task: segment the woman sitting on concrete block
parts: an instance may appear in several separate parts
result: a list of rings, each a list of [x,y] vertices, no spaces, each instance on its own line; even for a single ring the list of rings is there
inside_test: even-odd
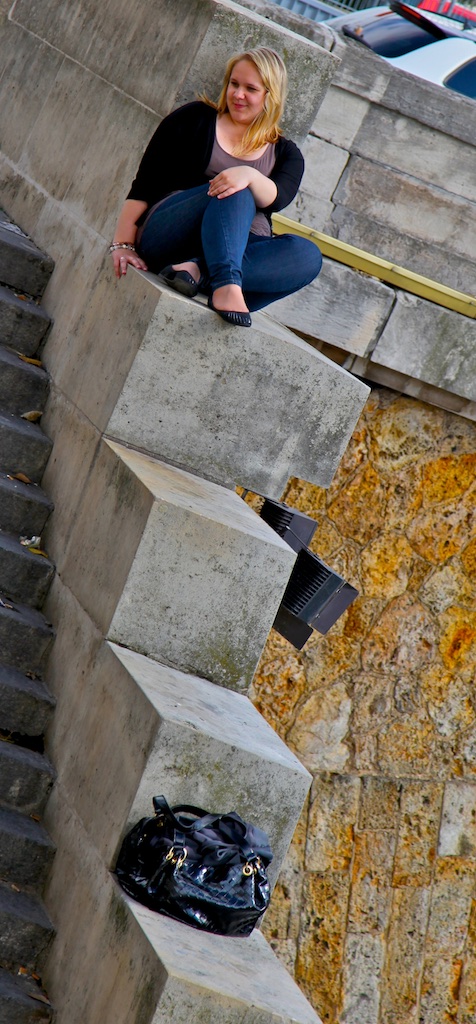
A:
[[[261,47],[233,56],[227,64],[221,94],[216,104],[205,98],[183,105],[163,119],[150,141],[120,215],[110,250],[118,279],[126,273],[128,264],[157,273],[169,286],[192,298],[199,291],[209,294],[208,305],[227,322],[239,326],[251,326],[250,313],[308,285],[320,272],[323,257],[313,242],[290,234],[272,236],[271,215],[290,204],[300,185],[304,167],[303,155],[293,142],[283,137],[279,124],[284,105],[287,77],[284,61],[271,49]]]

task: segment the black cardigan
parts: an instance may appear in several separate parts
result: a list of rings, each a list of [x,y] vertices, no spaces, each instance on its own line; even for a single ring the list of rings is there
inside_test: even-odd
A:
[[[149,208],[173,191],[188,189],[207,182],[205,171],[209,163],[215,136],[216,110],[202,101],[194,101],[178,108],[162,120],[147,146],[127,198],[146,202]],[[268,215],[283,209],[292,201],[299,187],[304,169],[304,162],[301,152],[293,142],[281,136],[276,145],[276,163],[269,177],[274,181],[278,189],[276,199],[263,211]],[[144,213],[138,223],[144,218]]]

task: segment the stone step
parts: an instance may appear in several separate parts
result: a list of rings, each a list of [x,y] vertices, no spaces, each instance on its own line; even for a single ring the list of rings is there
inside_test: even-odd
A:
[[[53,503],[39,486],[33,483],[27,484],[19,480],[13,479],[4,472],[0,472],[0,529],[17,536],[26,536],[41,535],[49,516],[53,509]]]
[[[112,442],[102,442],[79,505],[77,519],[58,572],[106,637],[163,662],[237,690],[247,689],[277,612],[297,554],[234,492]]]
[[[14,599],[36,608],[41,608],[53,578],[55,570],[52,562],[42,554],[36,554],[17,539],[9,534],[0,531],[0,577],[3,593]]]
[[[0,594],[0,664],[9,666],[22,672],[31,672],[41,675],[50,646],[54,638],[54,630],[41,613],[36,610],[8,599],[5,595]]]
[[[29,237],[25,234],[2,213],[0,217],[0,282],[16,289],[24,290],[30,295],[38,297],[42,295],[54,268],[54,261],[37,247]]]
[[[42,680],[30,677],[8,666],[0,664],[0,729],[31,737],[43,735],[51,719],[56,703]]]
[[[0,744],[0,806],[30,814],[41,814],[45,807],[48,795],[55,778],[55,771],[45,755],[10,742],[3,740]]]
[[[35,355],[44,339],[51,324],[51,320],[44,310],[33,300],[8,288],[0,285],[0,345],[10,347],[30,357]]]
[[[248,1024],[321,1024],[320,1020],[294,981],[276,957],[260,932],[256,930],[247,938],[224,938],[198,931],[179,922],[164,917],[125,897],[125,901],[156,954],[157,968],[165,978],[156,1009],[157,1020],[172,1021],[176,1024],[189,1024],[194,1020],[205,1021],[209,1024],[234,1024],[238,1021],[244,1021]]]
[[[26,893],[16,891],[10,886],[2,884],[0,888],[0,934],[2,938],[0,948],[0,966],[10,968],[20,966],[28,970],[39,971],[43,966],[54,934],[54,930],[41,900]]]
[[[104,643],[98,651],[83,683],[78,687],[77,666],[71,646],[61,648],[63,637],[59,638],[48,669],[54,673],[56,661],[65,667],[61,673],[61,695],[48,739],[49,753],[72,805],[88,825],[108,864],[114,858],[123,835],[140,817],[153,815],[152,796],[163,792],[170,804],[191,803],[219,813],[235,811],[267,832],[274,855],[268,874],[273,885],[294,833],[312,778],[246,696],[193,675],[186,674],[115,644]],[[70,729],[71,718],[81,722],[81,728]],[[83,627],[83,645],[88,644]],[[94,764],[94,773],[87,767]]]
[[[0,878],[15,884],[22,889],[42,891],[55,851],[55,846],[42,825],[27,815],[0,807]]]
[[[2,414],[0,416],[0,468],[7,473],[14,475],[20,472],[34,482],[39,483],[43,475],[52,447],[52,443],[41,430],[38,425],[11,414]]]
[[[17,352],[4,348],[0,348],[0,407],[2,411],[12,413],[20,416],[33,411],[43,411],[48,394],[49,386],[49,376],[44,369],[22,360]]]
[[[54,1017],[54,1011],[46,996],[33,978],[12,973],[0,968],[0,1024],[52,1024]]]

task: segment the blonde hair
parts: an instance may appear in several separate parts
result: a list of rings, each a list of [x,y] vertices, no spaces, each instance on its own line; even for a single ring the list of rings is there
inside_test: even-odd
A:
[[[236,155],[260,149],[267,143],[275,143],[282,133],[279,124],[283,112],[287,89],[287,71],[282,58],[274,51],[266,47],[260,47],[231,56],[227,63],[221,92],[217,102],[210,101],[207,96],[201,95],[202,99],[217,110],[218,114],[228,113],[227,100],[227,91],[234,67],[239,62],[245,60],[251,62],[257,69],[266,91],[263,110],[246,129],[241,144],[236,151]]]

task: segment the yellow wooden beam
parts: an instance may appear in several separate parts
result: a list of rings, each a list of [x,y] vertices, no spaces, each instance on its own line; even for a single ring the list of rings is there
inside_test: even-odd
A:
[[[273,214],[273,229],[276,234],[291,233],[307,238],[315,243],[324,255],[394,286],[469,317],[476,318],[476,297],[450,288],[325,234],[294,221],[280,214]]]

